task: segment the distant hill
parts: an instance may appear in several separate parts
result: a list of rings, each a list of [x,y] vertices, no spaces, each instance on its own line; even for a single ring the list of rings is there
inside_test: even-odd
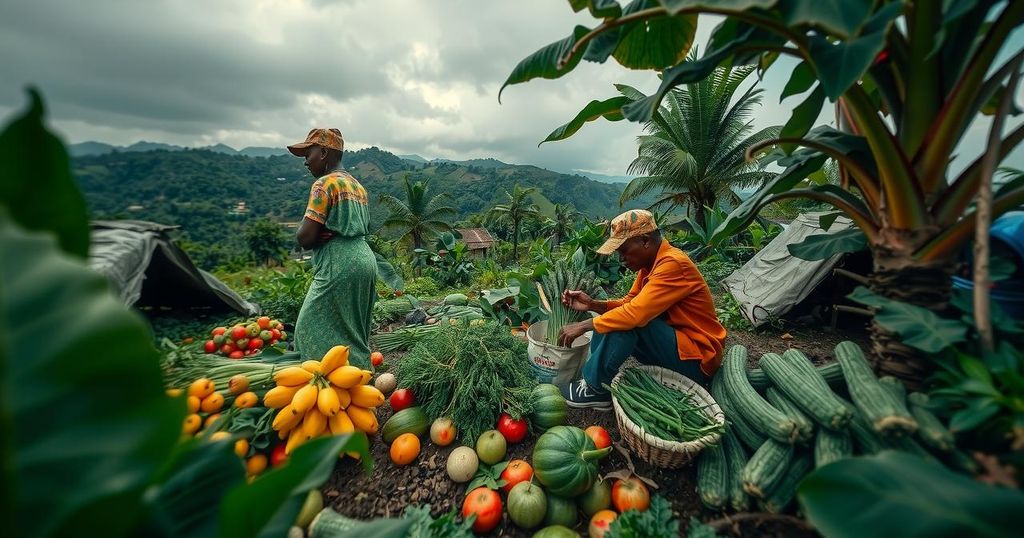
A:
[[[80,157],[101,155],[118,152],[175,151],[183,151],[190,148],[182,146],[161,143],[142,141],[126,146],[119,146],[93,141],[88,141],[69,145],[69,151],[72,157]],[[241,150],[237,150],[228,145],[221,143],[197,149],[206,149],[214,152],[232,155],[239,154],[254,157],[266,157],[278,155],[288,155],[287,148],[257,147],[247,147]]]
[[[99,155],[113,152],[116,147],[105,143],[91,141],[68,145],[69,152],[72,157],[79,157],[91,155]]]
[[[398,157],[402,159],[419,163],[427,163],[428,159],[416,154],[407,154],[403,155],[398,155]]]
[[[623,176],[607,175],[581,170],[573,170],[568,173],[582,175],[596,181],[604,183],[617,183],[628,184],[635,176]]]

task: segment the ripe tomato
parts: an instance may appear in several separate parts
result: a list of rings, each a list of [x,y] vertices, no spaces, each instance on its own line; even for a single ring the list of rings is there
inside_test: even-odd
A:
[[[237,350],[237,349],[233,351],[227,356],[232,359],[239,359],[243,358],[245,354],[242,350]]]
[[[204,345],[204,349],[205,353],[211,354],[216,352],[217,346],[213,340],[207,340]]]
[[[603,427],[595,425],[585,429],[585,432],[591,439],[594,443],[597,449],[601,449],[606,447],[611,446],[612,442],[609,434]]]
[[[269,328],[270,324],[270,318],[266,316],[265,316],[258,318],[257,323],[257,324],[261,329],[265,329]]]
[[[501,500],[498,493],[485,487],[480,487],[471,491],[464,501],[462,514],[465,519],[472,514],[477,514],[472,527],[476,533],[485,533],[494,529],[501,520],[503,508]]]
[[[375,367],[379,366],[383,362],[384,358],[382,353],[378,351],[375,351],[371,353],[370,357],[372,365]]]
[[[213,329],[211,335],[216,336],[222,335],[228,330],[224,327],[218,327],[214,329]]]
[[[257,350],[262,348],[264,344],[263,340],[258,338],[254,338],[249,340],[248,345],[248,350]]]
[[[650,504],[650,495],[648,489],[642,481],[634,477],[623,480],[618,480],[614,485],[612,489],[612,500],[613,504],[620,513],[630,509],[635,509],[639,511],[646,511]]]
[[[270,457],[270,462],[272,467],[276,467],[280,465],[286,461],[288,457],[285,450],[285,443],[277,443],[272,450]]]
[[[611,510],[601,510],[593,515],[589,524],[588,531],[590,538],[602,538],[608,533],[611,523],[617,518],[617,514]]]
[[[225,343],[222,347],[221,345],[220,351],[223,355],[228,356],[237,349],[233,342],[231,343]]]
[[[508,443],[517,443],[523,441],[527,435],[528,431],[528,425],[526,419],[513,419],[508,413],[502,413],[497,424],[497,428]]]
[[[231,329],[231,336],[232,340],[238,340],[247,337],[247,331],[245,327],[241,326],[236,326]]]
[[[415,399],[412,391],[406,388],[402,388],[394,391],[390,397],[389,401],[390,405],[395,412],[405,409],[414,405]]]
[[[271,338],[272,340],[276,340],[280,339],[281,333],[279,329],[278,328],[274,328],[270,330],[271,334]]]
[[[507,481],[506,485],[503,488],[507,494],[517,483],[531,480],[534,474],[533,469],[526,461],[517,459],[511,461],[499,477]]]

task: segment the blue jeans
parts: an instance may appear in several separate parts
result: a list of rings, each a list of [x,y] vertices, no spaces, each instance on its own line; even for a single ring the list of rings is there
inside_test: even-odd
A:
[[[590,347],[590,354],[582,369],[583,377],[593,390],[605,392],[603,384],[610,384],[612,380],[628,357],[632,356],[642,363],[663,367],[681,374],[703,385],[707,385],[710,380],[700,369],[701,360],[680,360],[678,352],[675,330],[660,318],[656,318],[647,325],[626,331],[616,331],[604,334],[594,331]]]

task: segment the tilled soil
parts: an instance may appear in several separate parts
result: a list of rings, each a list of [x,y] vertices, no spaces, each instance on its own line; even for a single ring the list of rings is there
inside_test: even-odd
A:
[[[398,517],[408,505],[429,504],[435,517],[453,509],[460,513],[466,487],[449,479],[446,472],[447,456],[458,444],[440,448],[425,438],[420,455],[414,463],[401,468],[390,461],[387,445],[373,437],[371,450],[375,464],[373,473],[366,473],[360,464],[349,458],[339,461],[334,473],[323,489],[326,505],[347,516],[363,520],[381,517]],[[732,332],[726,345],[741,344],[748,348],[752,365],[761,354],[769,352],[780,353],[791,347],[799,348],[816,363],[832,361],[834,345],[843,340],[850,339],[865,347],[868,338],[862,333],[834,333],[808,328],[791,328],[786,332]],[[634,471],[639,475],[654,481],[658,487],[652,490],[669,500],[680,520],[681,533],[685,530],[691,516],[706,521],[721,519],[723,515],[704,508],[696,493],[696,468],[694,463],[677,470],[657,468],[633,456]],[[778,521],[766,523],[744,523],[732,527],[733,532],[746,536],[814,536],[812,532]],[[570,409],[567,424],[583,428],[592,425],[604,426],[617,443],[621,440],[613,412]],[[525,442],[510,446],[507,458],[531,461],[531,452],[537,435],[531,435]],[[614,450],[599,466],[603,474],[627,468],[626,460],[620,452]],[[532,535],[512,524],[506,512],[501,523],[490,535],[516,537]],[[378,410],[381,425],[391,415],[387,404]],[[586,536],[586,522],[581,518],[575,530]],[[401,354],[390,354],[385,358],[388,364],[401,359]]]

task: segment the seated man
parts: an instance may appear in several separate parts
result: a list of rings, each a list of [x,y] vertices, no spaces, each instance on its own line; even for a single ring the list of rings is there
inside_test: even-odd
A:
[[[559,334],[559,344],[567,347],[578,337],[590,330],[594,330],[589,359],[583,364],[583,378],[560,388],[569,406],[611,409],[611,396],[601,385],[609,384],[627,358],[631,355],[641,362],[668,368],[704,385],[719,367],[726,331],[718,320],[710,291],[701,273],[686,254],[663,239],[651,213],[643,210],[630,210],[616,217],[611,224],[610,237],[596,252],[605,255],[618,251],[622,264],[638,274],[630,292],[622,299],[605,301],[594,300],[582,291],[564,290],[561,300],[567,307],[580,311],[594,311],[600,315],[582,322],[566,325]]]

